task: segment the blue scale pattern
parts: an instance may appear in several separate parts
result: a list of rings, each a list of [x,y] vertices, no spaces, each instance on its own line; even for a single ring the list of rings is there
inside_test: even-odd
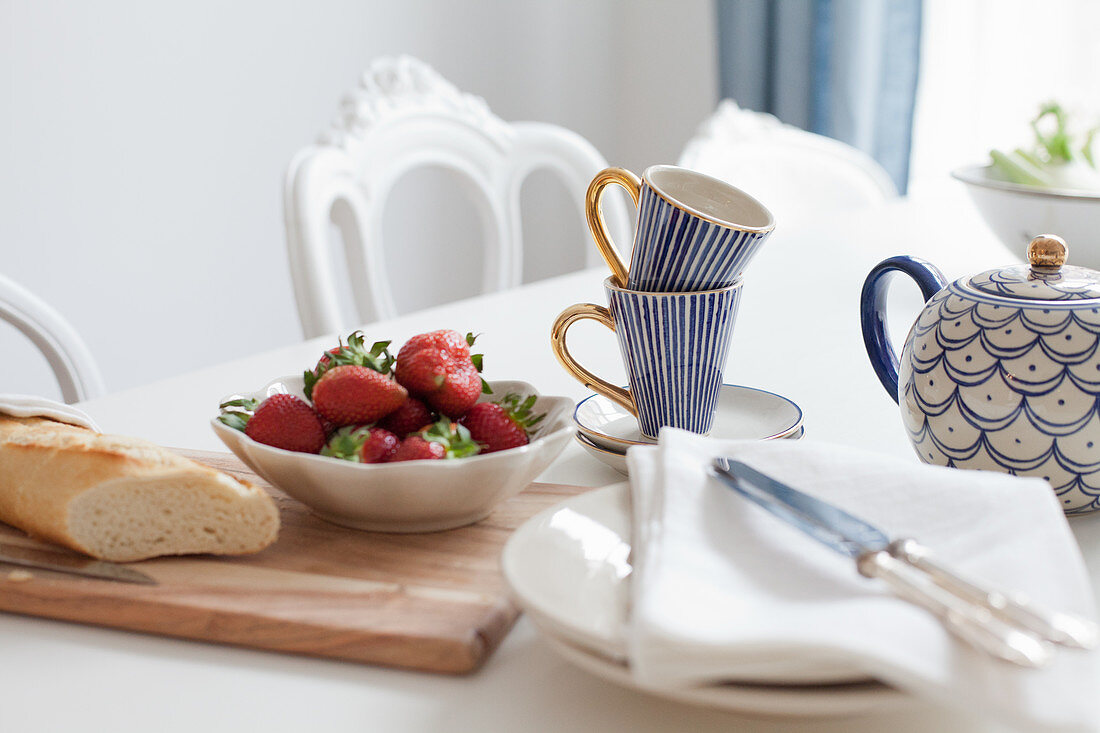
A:
[[[1068,289],[1060,299],[1016,305],[1003,298],[981,296],[954,283],[931,299],[914,325],[900,359],[900,405],[908,434],[921,459],[928,463],[963,468],[1004,471],[1015,475],[1039,477],[1050,482],[1068,514],[1079,514],[1100,510],[1100,312],[1079,302],[1083,296]],[[995,282],[991,277],[986,285],[1009,296],[1030,285]]]

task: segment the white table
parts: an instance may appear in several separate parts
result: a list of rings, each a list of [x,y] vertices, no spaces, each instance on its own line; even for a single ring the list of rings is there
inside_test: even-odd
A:
[[[482,671],[461,679],[255,652],[0,614],[0,731],[60,730],[165,731],[229,730],[240,731],[630,731],[920,731],[991,730],[985,721],[929,707],[851,719],[803,721],[753,718],[666,702],[601,681],[557,658],[522,618]],[[1004,264],[1012,259],[980,224],[959,191],[953,189],[938,200],[896,202],[871,211],[836,216],[813,227],[778,231],[750,268],[727,372],[727,381],[765,388],[791,397],[805,409],[807,438],[865,447],[917,461],[906,441],[896,408],[877,381],[864,354],[858,319],[858,296],[863,277],[876,262],[895,253],[916,254],[938,263],[950,278]],[[416,333],[442,327],[481,331],[487,377],[528,379],[544,392],[582,398],[586,392],[559,368],[549,349],[549,325],[561,308],[578,301],[604,302],[601,285],[604,271],[591,270],[394,319],[367,328],[368,339],[391,338],[399,342]],[[222,395],[259,386],[273,376],[299,372],[312,363],[332,339],[318,339],[84,403],[106,431],[137,435],[170,446],[223,450],[207,423]],[[595,324],[581,323],[571,331],[573,352],[597,373],[623,379],[612,334]],[[544,480],[598,486],[622,479],[573,445],[543,476]],[[1100,567],[1100,516],[1072,521],[1097,587]],[[919,302],[912,287],[896,306],[912,320]]]

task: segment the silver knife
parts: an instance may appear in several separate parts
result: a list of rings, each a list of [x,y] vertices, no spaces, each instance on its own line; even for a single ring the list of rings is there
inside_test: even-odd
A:
[[[1023,666],[1038,667],[1047,663],[1053,654],[1049,642],[1077,648],[1090,648],[1097,642],[1096,624],[1074,615],[1050,612],[1034,605],[1021,596],[991,590],[956,575],[928,559],[926,550],[912,539],[890,540],[880,529],[828,503],[794,489],[738,461],[719,458],[712,464],[712,474],[733,490],[837,552],[853,558],[860,574],[884,581],[895,594],[936,614],[951,632],[989,654]]]
[[[150,585],[157,585],[156,581],[144,573],[119,564],[50,550],[25,547],[6,543],[0,543],[0,563],[42,569],[100,579]]]

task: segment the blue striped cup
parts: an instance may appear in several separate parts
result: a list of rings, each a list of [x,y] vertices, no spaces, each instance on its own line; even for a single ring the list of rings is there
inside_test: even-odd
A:
[[[586,214],[591,232],[598,248],[612,271],[615,284],[633,290],[652,292],[680,292],[716,289],[733,284],[774,228],[774,218],[767,208],[748,194],[722,181],[691,170],[667,165],[656,165],[646,169],[641,179],[623,168],[607,168],[593,179],[586,195]],[[629,270],[607,232],[600,209],[601,195],[609,184],[618,184],[628,191],[638,208],[637,224]]]
[[[561,365],[586,386],[619,404],[637,417],[643,435],[655,439],[660,427],[671,426],[702,434],[708,433],[712,426],[741,291],[741,281],[724,288],[694,292],[643,292],[617,287],[609,277],[604,284],[610,308],[588,303],[572,305],[559,315],[552,328],[552,348]],[[566,332],[574,322],[587,318],[596,320],[615,331],[628,376],[629,388],[625,389],[607,382],[579,364],[570,354],[565,343]]]

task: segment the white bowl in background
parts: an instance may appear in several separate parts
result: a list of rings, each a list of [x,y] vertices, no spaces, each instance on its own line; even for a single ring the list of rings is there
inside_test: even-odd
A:
[[[965,184],[972,199],[986,223],[1008,249],[1020,260],[1026,260],[1026,247],[1033,237],[1042,234],[1055,234],[1068,243],[1068,264],[1100,270],[1100,192],[1047,189],[1001,181],[991,176],[989,166],[969,166],[953,170],[952,176]]]
[[[574,402],[566,397],[540,396],[533,409],[547,414],[526,446],[459,459],[422,460],[377,464],[363,464],[312,454],[289,451],[259,443],[214,418],[210,423],[219,437],[236,456],[269,483],[310,507],[320,517],[337,524],[363,530],[406,533],[439,531],[471,524],[487,516],[497,504],[517,494],[549,466],[567,444],[574,431],[571,416]],[[300,375],[278,378],[256,392],[237,395],[261,400],[281,392],[303,397],[303,379]],[[482,401],[498,399],[508,393],[538,394],[533,385],[518,381],[492,381],[492,395],[482,395]]]

